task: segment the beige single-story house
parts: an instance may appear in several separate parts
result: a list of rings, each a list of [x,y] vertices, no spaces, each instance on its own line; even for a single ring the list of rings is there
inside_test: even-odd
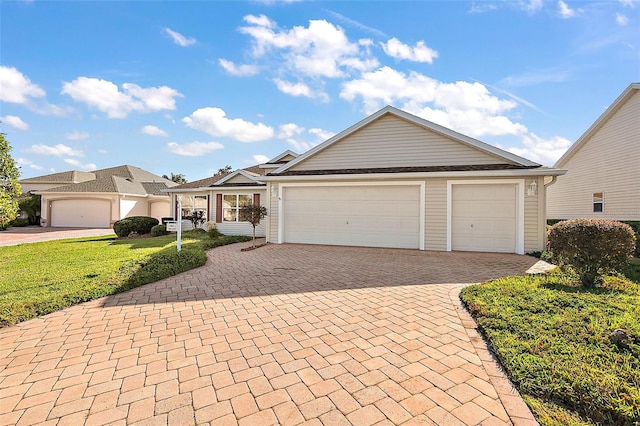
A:
[[[221,232],[227,235],[252,235],[253,229],[251,224],[240,220],[239,210],[241,206],[251,203],[263,205],[266,194],[266,184],[263,179],[265,174],[281,166],[287,162],[297,157],[297,154],[291,151],[286,151],[264,164],[237,170],[227,174],[218,175],[176,186],[164,191],[171,196],[171,204],[174,208],[172,214],[174,220],[185,219],[196,211],[202,211],[207,221],[214,221]],[[265,231],[266,221],[262,221],[256,228],[256,235],[262,238],[266,235]],[[181,211],[178,211],[178,197],[181,197]],[[189,222],[184,222],[188,228]]]
[[[444,251],[470,251],[524,253],[544,250],[546,241],[545,224],[546,179],[564,174],[564,170],[549,168],[392,107],[387,106],[303,154],[285,163],[260,178],[266,183],[266,196],[263,202],[268,210],[265,226],[266,238],[269,243],[292,243],[389,247]]]
[[[30,192],[41,196],[41,225],[48,227],[82,227],[109,228],[118,220],[132,216],[151,216],[160,220],[171,215],[171,206],[169,197],[163,190],[175,186],[176,183],[136,167],[128,165],[114,167],[90,172],[69,171],[25,179],[20,181],[24,192]]]
[[[547,217],[551,219],[593,218],[636,221],[640,221],[640,83],[632,83],[622,93],[569,149],[556,163],[554,167],[566,169],[568,173],[549,188],[547,198]]]

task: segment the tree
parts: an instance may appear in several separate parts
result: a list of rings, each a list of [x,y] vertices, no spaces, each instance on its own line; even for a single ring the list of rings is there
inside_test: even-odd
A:
[[[5,138],[4,133],[0,133],[0,230],[5,230],[8,226],[19,214],[18,205],[18,199],[21,194],[21,187],[18,182],[19,174],[19,170],[15,164],[14,160],[10,154],[11,148],[10,144]]]
[[[260,205],[254,204],[249,204],[240,208],[240,220],[249,222],[253,228],[253,247],[255,247],[256,233],[256,228],[262,219],[267,216],[267,211],[266,207]]]
[[[218,170],[214,175],[215,176],[225,175],[232,172],[233,170],[231,166],[230,165],[226,165]]]
[[[37,195],[23,195],[19,200],[19,210],[23,211],[28,215],[28,219],[29,225],[38,225],[40,213],[41,203],[41,196]]]
[[[176,183],[181,184],[187,183],[187,179],[186,179],[184,174],[176,174],[172,173],[171,172],[170,177],[166,175],[162,175],[163,178],[170,180]]]

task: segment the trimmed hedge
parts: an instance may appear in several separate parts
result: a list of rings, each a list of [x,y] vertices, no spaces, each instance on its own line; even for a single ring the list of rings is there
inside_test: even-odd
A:
[[[553,254],[554,259],[561,265],[571,265],[579,275],[582,283],[585,287],[591,287],[602,274],[610,272],[617,272],[630,261],[635,247],[636,237],[631,226],[616,221],[593,219],[574,219],[560,222],[551,227],[548,238],[550,250]]]
[[[152,227],[150,232],[152,237],[155,237],[164,235],[168,234],[167,230],[165,225],[160,225],[160,224]]]
[[[132,216],[115,222],[113,226],[114,231],[118,237],[128,237],[131,233],[144,234],[150,233],[153,227],[159,224],[158,220],[154,218],[145,216]]]
[[[628,225],[632,228],[635,233],[636,237],[636,247],[634,252],[634,256],[640,258],[640,242],[640,227],[640,221],[626,221],[618,221]],[[564,221],[564,219],[547,219],[547,225],[552,226],[559,222]]]

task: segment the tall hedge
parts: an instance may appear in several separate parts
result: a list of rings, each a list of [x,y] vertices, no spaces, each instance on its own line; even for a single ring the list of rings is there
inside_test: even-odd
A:
[[[583,286],[588,287],[594,286],[601,274],[618,271],[630,261],[635,248],[636,238],[634,231],[630,226],[616,221],[593,219],[573,219],[560,222],[552,226],[548,238],[550,250],[557,261],[562,265],[571,265],[579,275]]]
[[[159,224],[158,220],[154,218],[145,216],[133,216],[131,217],[125,218],[115,222],[113,226],[114,231],[118,237],[128,237],[131,233],[144,234],[148,234],[154,226]]]

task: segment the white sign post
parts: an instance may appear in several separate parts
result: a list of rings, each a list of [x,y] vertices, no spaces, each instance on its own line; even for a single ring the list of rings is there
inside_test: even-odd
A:
[[[181,218],[182,208],[182,195],[177,195],[177,217],[178,215],[177,222],[177,251],[180,252],[181,250],[182,222]]]

